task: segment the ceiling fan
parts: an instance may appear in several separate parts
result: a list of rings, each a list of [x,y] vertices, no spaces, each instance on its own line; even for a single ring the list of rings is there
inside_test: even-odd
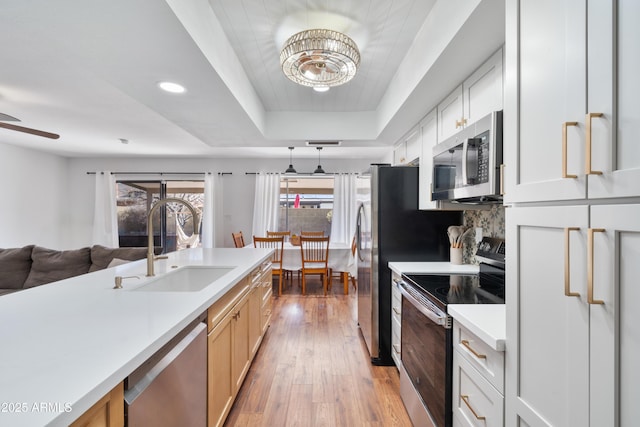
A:
[[[9,121],[20,122],[20,120],[12,116],[0,112],[0,128],[3,128],[16,131],[52,139],[58,139],[60,136],[56,134],[35,129],[29,128],[8,123],[3,123]]]

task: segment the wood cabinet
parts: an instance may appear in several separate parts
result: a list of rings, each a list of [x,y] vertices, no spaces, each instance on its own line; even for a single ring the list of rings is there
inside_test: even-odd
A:
[[[208,309],[208,423],[210,427],[223,425],[255,355],[258,350],[268,326],[271,314],[272,281],[271,276],[271,261],[266,261],[254,270]]]
[[[262,341],[263,336],[267,329],[271,318],[272,302],[272,273],[271,262],[268,261],[264,263],[252,273],[252,283],[249,301],[249,340],[251,351],[251,357],[255,355]]]
[[[441,142],[452,136],[460,130],[492,112],[503,109],[503,50],[501,49],[496,52],[459,86],[437,105],[437,141]]]
[[[402,366],[401,353],[401,329],[402,307],[402,296],[398,287],[398,281],[400,281],[401,277],[398,273],[392,271],[392,281],[391,285],[392,295],[392,307],[391,320],[392,324],[391,327],[392,333],[391,342],[392,348],[391,355],[397,367]]]
[[[208,426],[219,426],[223,424],[247,372],[251,361],[249,345],[249,305],[250,293],[245,293],[239,300],[212,329],[208,336]]]
[[[122,382],[112,390],[95,404],[75,421],[69,426],[74,427],[124,427],[124,388]]]
[[[234,402],[236,384],[232,374],[232,367],[234,358],[233,351],[233,333],[232,322],[236,313],[229,312],[216,326],[208,335],[208,386],[207,398],[208,426],[222,426]]]
[[[506,202],[572,200],[639,196],[640,190],[640,146],[635,141],[635,132],[640,124],[640,107],[637,102],[640,91],[637,74],[640,63],[640,51],[637,47],[640,31],[636,23],[640,16],[640,7],[635,1],[605,2],[593,0],[567,0],[560,2],[507,2],[507,42],[506,54],[507,72],[505,98],[506,121],[504,131],[507,184],[505,198]]]
[[[261,317],[262,337],[265,334],[270,324],[272,315],[273,296],[272,277],[272,270],[270,265],[269,268],[264,274],[262,282],[262,296],[261,313]]]
[[[255,355],[260,345],[263,331],[262,324],[262,283],[256,280],[252,285],[248,299],[248,314],[249,318],[248,333],[249,331],[248,339],[251,357]]]
[[[466,427],[481,426],[504,426],[504,352],[495,350],[472,332],[454,320],[453,329],[453,393],[452,400],[454,426]]]

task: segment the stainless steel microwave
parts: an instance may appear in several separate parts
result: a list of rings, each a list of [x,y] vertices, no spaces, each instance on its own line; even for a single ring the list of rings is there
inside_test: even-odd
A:
[[[502,111],[496,111],[480,119],[434,147],[433,152],[432,200],[448,201],[462,203],[488,203],[501,201],[501,169],[503,152],[502,147]]]

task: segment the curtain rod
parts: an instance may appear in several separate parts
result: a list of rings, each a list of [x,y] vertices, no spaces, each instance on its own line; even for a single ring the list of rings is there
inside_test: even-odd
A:
[[[110,172],[111,175],[116,175],[120,174],[125,175],[161,175],[159,176],[168,175],[195,175],[212,174],[212,172]],[[218,175],[232,175],[232,172],[218,172]],[[103,174],[105,172],[91,172],[89,171],[85,173],[89,175],[94,175],[98,173]]]
[[[340,172],[319,174],[315,174],[311,172],[305,173],[301,172],[301,173],[290,174],[275,172],[263,172],[269,174],[279,174],[285,178],[290,177],[294,178],[297,177],[316,177],[320,178],[326,176],[331,176],[341,174],[341,173],[346,174],[354,174],[358,175],[358,172]],[[257,175],[261,172],[245,172],[245,175]]]

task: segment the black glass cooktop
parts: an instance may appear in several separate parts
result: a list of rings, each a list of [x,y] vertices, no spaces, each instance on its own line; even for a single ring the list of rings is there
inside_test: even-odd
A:
[[[405,281],[412,284],[428,298],[445,311],[447,304],[504,304],[504,270],[494,269],[497,270],[487,274],[483,273],[476,275],[450,274],[451,275],[417,274],[403,275]]]

